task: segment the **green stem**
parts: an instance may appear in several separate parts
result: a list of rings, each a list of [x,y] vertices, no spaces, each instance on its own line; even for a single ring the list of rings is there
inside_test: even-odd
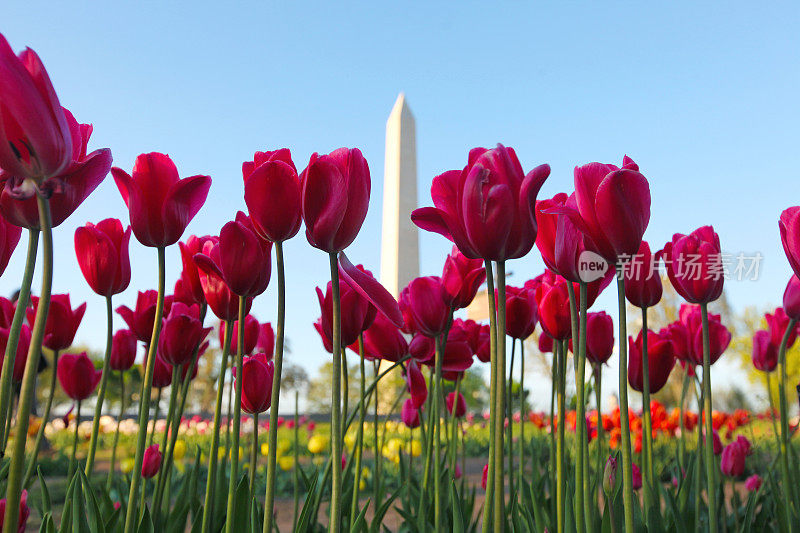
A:
[[[125,406],[125,384],[124,371],[119,371],[120,381],[120,412],[117,420],[113,442],[111,460],[106,485],[106,492],[110,492],[112,486],[112,482],[116,472],[115,470],[118,442],[119,441],[120,425],[124,414]]]
[[[514,500],[514,464],[513,441],[513,400],[512,396],[513,382],[513,374],[515,358],[516,339],[512,337],[512,342],[509,369],[505,402],[505,411],[504,415],[508,421],[507,434],[506,438],[508,443],[509,451],[507,459],[509,479],[509,493]]]
[[[643,386],[642,394],[643,438],[643,463],[642,467],[644,482],[643,490],[644,494],[644,510],[645,522],[650,525],[650,511],[654,501],[654,469],[652,463],[652,425],[650,407],[650,391],[648,345],[648,332],[647,307],[641,308],[642,316],[642,366]]]
[[[565,497],[566,490],[565,481],[565,416],[566,410],[565,393],[566,369],[567,347],[567,340],[556,341],[553,346],[558,345],[558,389],[557,393],[558,413],[556,455],[556,502],[558,514],[557,520],[558,532],[565,533],[566,502]]]
[[[174,366],[172,373],[168,410],[161,447],[162,453],[167,454],[171,440],[171,435],[177,433],[178,428],[180,421],[180,416],[174,424],[176,405],[178,391],[181,387],[181,366]],[[158,525],[161,513],[161,506],[163,486],[165,485],[171,470],[171,461],[168,468],[167,461],[162,461],[162,465],[158,472],[151,508],[153,523]]]
[[[434,473],[434,488],[435,530],[440,532],[442,523],[441,476],[441,461],[440,452],[441,448],[440,419],[440,404],[442,372],[442,361],[443,355],[441,338],[437,338],[435,342],[435,356],[436,360],[435,365],[434,390],[432,409],[433,413]]]
[[[794,515],[791,494],[792,489],[791,478],[789,472],[789,443],[790,439],[788,417],[788,407],[785,389],[785,383],[787,378],[786,361],[786,354],[789,337],[794,330],[797,324],[796,320],[792,319],[789,323],[783,336],[779,352],[780,378],[778,383],[779,387],[780,420],[781,430],[781,468],[783,491],[783,501],[785,508],[785,514],[787,522],[787,531],[792,531],[791,523]],[[704,333],[707,328],[707,318],[704,314]]]
[[[252,413],[253,431],[251,445],[250,468],[249,491],[250,500],[252,501],[255,496],[255,480],[258,468],[258,454],[259,450],[258,435],[258,413]],[[297,464],[295,462],[295,468],[297,468]]]
[[[520,420],[520,431],[518,453],[519,453],[518,476],[518,490],[522,490],[524,475],[525,451],[525,427],[527,415],[525,404],[524,379],[525,372],[524,359],[524,340],[520,340],[520,371],[519,394]]]
[[[601,408],[602,404],[602,364],[598,363],[594,365],[595,387],[595,396],[597,415],[597,439],[596,437],[597,458],[596,465],[597,463],[596,475],[599,480],[597,484],[598,495],[597,500],[602,502],[605,496],[603,492],[602,483],[602,478],[604,467],[604,431]]]
[[[299,514],[299,463],[298,459],[299,455],[298,443],[299,439],[299,429],[298,425],[299,413],[299,391],[295,390],[295,395],[294,418],[295,422],[294,435],[294,461],[295,467],[293,471],[294,476],[293,477],[293,522],[292,531],[296,531]]]
[[[359,424],[357,430],[357,435],[355,451],[355,478],[354,482],[350,513],[350,530],[353,530],[358,512],[358,503],[360,488],[362,465],[363,441],[363,430],[366,413],[366,407],[364,402],[362,401],[359,408]],[[366,386],[364,351],[363,334],[359,334],[358,340],[360,373],[360,396],[363,400],[366,396],[365,390]]]
[[[619,364],[619,384],[622,449],[623,485],[623,499],[625,528],[626,532],[634,532],[633,515],[633,488],[631,442],[628,394],[627,371],[628,364],[626,314],[624,279],[621,273],[617,276],[618,289],[619,353],[620,357]]]
[[[557,510],[556,505],[556,500],[553,496],[557,486],[556,465],[557,465],[556,454],[557,450],[556,445],[556,402],[557,392],[559,388],[559,366],[558,353],[560,342],[553,339],[553,345],[551,371],[551,385],[550,408],[549,418],[550,422],[550,450],[548,459],[548,463],[550,474],[550,487],[551,517],[556,515]],[[547,335],[543,331],[542,335]]]
[[[488,533],[492,527],[495,512],[494,495],[494,472],[496,464],[495,455],[496,440],[495,435],[495,427],[498,423],[497,419],[498,415],[495,405],[497,401],[497,376],[498,372],[497,355],[498,351],[497,338],[498,325],[494,294],[494,279],[492,262],[486,259],[485,264],[490,326],[490,429],[489,456],[487,478],[487,484],[484,501],[482,533]],[[503,422],[499,422],[501,429]],[[502,470],[502,461],[499,466]],[[503,416],[501,411],[498,416]]]
[[[152,387],[152,380],[158,343],[162,324],[165,288],[165,251],[164,247],[158,247],[158,295],[151,339],[149,344],[145,372],[142,384],[142,389],[138,420],[139,431],[137,437],[137,444],[127,508],[124,533],[132,533],[136,525],[136,504],[139,486],[141,479],[141,471],[146,439],[146,431],[150,405],[150,395]]]
[[[575,485],[576,499],[576,521],[579,531],[583,528],[590,529],[590,514],[588,492],[589,492],[587,468],[584,453],[584,449],[587,438],[585,407],[585,373],[587,326],[587,284],[582,282],[579,285],[579,314],[577,356],[574,358],[577,400],[576,410],[577,458]]]
[[[497,301],[496,350],[497,368],[495,373],[496,403],[493,407],[496,411],[494,433],[495,445],[493,450],[495,458],[493,505],[494,505],[493,528],[494,533],[503,533],[505,526],[505,499],[504,454],[504,434],[505,396],[505,371],[506,363],[505,359],[506,319],[505,313],[506,301],[505,272],[505,262],[500,260],[497,264]],[[489,294],[489,301],[493,300],[493,294]]]
[[[19,398],[17,412],[17,428],[13,446],[6,491],[7,510],[2,533],[13,533],[17,531],[19,515],[19,504],[21,499],[23,470],[25,458],[25,449],[29,419],[34,398],[36,381],[46,321],[50,303],[53,269],[53,245],[49,201],[36,194],[43,244],[42,285],[31,337]],[[25,310],[25,306],[18,302],[17,307]],[[12,358],[7,356],[4,360],[8,361]],[[16,354],[16,347],[12,353]]]
[[[776,412],[774,404],[774,400],[771,393],[771,372],[765,372],[766,387],[770,409],[770,419],[772,424],[774,436],[775,436],[778,451],[781,450],[781,434],[778,429],[776,420],[774,414]]]
[[[450,469],[451,475],[455,478],[457,455],[457,435],[458,419],[456,415],[458,401],[457,401],[460,395],[461,380],[460,376],[456,378],[455,386],[454,399],[452,409],[450,412],[451,422],[450,456]]]
[[[681,472],[681,485],[683,482],[683,476],[685,475],[686,461],[685,425],[684,419],[686,395],[688,390],[689,382],[689,377],[688,372],[685,372],[683,378],[680,400],[679,414],[680,418],[679,423],[680,431],[679,454],[679,465]]]
[[[26,312],[30,299],[30,291],[35,267],[40,231],[35,229],[29,229],[28,247],[25,267],[6,346],[0,377],[0,429],[5,428],[11,416],[12,392],[12,370],[15,362],[20,332],[26,317]],[[7,444],[7,434],[5,431],[0,438],[2,438],[2,446],[0,446],[0,457],[4,457]]]
[[[235,362],[236,366],[235,393],[232,436],[232,453],[236,456],[231,461],[226,520],[226,531],[232,533],[234,528],[236,490],[238,482],[238,467],[240,460],[238,456],[239,450],[241,418],[241,407],[244,337],[247,298],[239,295],[238,326],[237,353]]]
[[[53,362],[50,383],[50,391],[47,399],[45,408],[37,434],[33,450],[25,470],[25,474],[22,485],[25,489],[28,487],[34,473],[36,466],[41,443],[44,437],[44,432],[49,419],[55,391],[57,376],[57,368],[59,356],[58,349],[53,354]]]
[[[704,448],[703,441],[703,399],[704,395],[702,387],[698,381],[698,387],[693,387],[696,397],[698,414],[696,451],[695,486],[695,518],[698,529],[700,529],[701,520],[700,519],[702,497],[701,496],[703,476],[701,474],[701,470],[703,462]]]
[[[227,369],[227,362],[231,344],[233,320],[229,319],[225,323],[223,347],[218,380],[211,447],[209,453],[209,462],[203,509],[202,533],[208,533],[211,527],[214,505],[214,489],[216,485],[217,463],[220,434],[224,385]]]
[[[701,303],[701,309],[703,344],[703,379],[705,422],[706,437],[705,442],[705,455],[708,499],[709,505],[709,520],[710,530],[715,533],[718,531],[716,464],[714,459],[713,446],[712,398],[711,385],[710,341],[708,320],[707,303]]]
[[[109,294],[106,298],[107,324],[107,331],[106,348],[97,400],[96,400],[89,451],[85,467],[85,473],[87,478],[91,478],[94,465],[100,421],[105,396],[109,370],[109,365],[112,348],[113,338],[113,315],[112,298]]]
[[[373,481],[373,504],[376,509],[380,504],[379,494],[380,490],[382,463],[382,455],[378,449],[378,431],[379,409],[380,399],[377,380],[376,379],[374,393],[375,399],[374,406],[373,433],[375,450],[374,455],[375,461]],[[379,374],[380,366],[380,361],[374,362],[374,371],[376,378]]]
[[[263,533],[271,533],[273,522],[274,497],[276,473],[278,416],[279,408],[280,390],[284,349],[285,309],[285,274],[283,248],[283,243],[279,241],[275,243],[277,279],[277,312],[276,335],[274,358],[274,370],[271,394],[271,402],[268,433],[268,452],[266,478],[265,516],[263,528]],[[295,499],[297,499],[297,485],[295,489]],[[295,461],[295,472],[299,467]],[[294,516],[297,518],[297,508]]]
[[[152,429],[149,433],[149,440],[147,446],[152,446],[155,437],[156,429],[157,422],[160,414],[160,404],[161,404],[163,388],[158,388],[155,405],[154,406],[154,412],[153,416]]]
[[[330,253],[329,257],[332,286],[332,346],[333,364],[332,387],[331,416],[332,480],[331,492],[329,529],[331,533],[340,533],[341,529],[342,495],[342,470],[341,466],[342,446],[342,393],[341,389],[342,359],[341,334],[341,308],[337,253]]]
[[[77,404],[75,422],[75,428],[72,448],[69,465],[67,480],[71,482],[76,469],[77,457],[76,457],[79,438],[79,434],[80,414],[82,401],[78,400]]]

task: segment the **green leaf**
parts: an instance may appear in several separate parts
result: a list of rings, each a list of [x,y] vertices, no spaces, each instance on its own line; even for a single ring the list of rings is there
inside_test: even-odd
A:
[[[148,508],[145,504],[143,514],[136,533],[154,533],[154,528],[151,516]]]
[[[314,478],[311,483],[306,499],[299,517],[296,531],[301,532],[311,532],[311,520],[312,518],[316,519],[316,511],[314,510],[317,490],[317,478]],[[271,520],[274,518],[265,516],[263,520]],[[314,513],[312,517],[312,512]]]
[[[39,533],[55,533],[55,527],[54,522],[52,516],[50,512],[46,512],[43,516],[42,522],[39,529]]]
[[[250,501],[248,475],[246,473],[241,479],[235,492],[233,526],[233,531],[245,531],[249,528],[250,508]]]
[[[79,467],[73,478],[73,489],[72,498],[73,502],[72,523],[72,533],[82,533],[91,531],[86,520],[86,509],[82,487],[82,483],[79,474],[81,471]]]
[[[43,512],[43,516],[49,513],[51,513],[52,505],[50,494],[41,471],[41,467],[37,467],[37,474],[39,482],[41,498],[41,507]],[[52,516],[51,521],[52,523]]]
[[[349,532],[353,533],[361,531],[366,531],[366,523],[365,516],[370,502],[369,497],[366,502],[357,516],[353,524],[353,528]]]
[[[83,489],[83,493],[85,496],[85,501],[87,505],[87,514],[88,524],[92,532],[100,533],[104,533],[105,529],[98,503],[91,486],[83,471],[79,467],[78,472],[80,476]]]

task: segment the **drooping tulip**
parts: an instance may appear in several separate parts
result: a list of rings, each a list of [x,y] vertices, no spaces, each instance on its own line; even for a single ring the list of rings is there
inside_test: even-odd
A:
[[[310,245],[329,253],[337,253],[351,244],[357,235],[364,221],[368,209],[371,187],[369,167],[360,150],[354,149],[340,148],[326,155],[313,154],[307,167],[302,172],[300,177],[302,218],[306,226],[306,236]]]
[[[17,383],[21,382],[23,377],[28,353],[31,340],[31,329],[27,324],[23,324],[20,331],[12,374],[13,381]],[[0,368],[5,356],[5,353],[9,337],[10,327],[0,328]]]
[[[243,163],[242,168],[245,189],[244,198],[256,231],[264,238],[272,242],[284,241],[294,236],[299,230],[301,223],[301,187],[296,168],[291,158],[290,149],[281,149],[276,151],[256,152],[253,161]]]
[[[249,357],[245,357],[242,367],[242,391],[241,404],[244,411],[250,414],[259,414],[268,410],[271,404],[272,386],[274,374],[274,363],[262,352]]]
[[[220,233],[219,239],[210,250],[210,255],[203,253],[194,256],[195,263],[206,275],[221,278],[233,294],[251,299],[264,292],[270,280],[271,270],[271,243],[263,239],[256,234],[249,218],[242,212],[238,212],[235,220],[224,225]]]
[[[753,335],[752,361],[755,368],[761,371],[769,373],[773,371],[777,368],[778,360],[778,349],[773,343],[769,332],[764,330],[759,330]]]
[[[159,450],[159,444],[153,444],[145,449],[142,464],[142,477],[149,479],[154,477],[160,469],[162,460],[162,454]]]
[[[420,426],[420,422],[419,409],[414,406],[414,402],[410,397],[404,401],[401,410],[401,420],[408,428],[413,429]]]
[[[191,361],[195,351],[205,339],[211,328],[204,328],[199,316],[199,309],[197,305],[188,306],[180,302],[174,302],[171,308],[170,312],[163,321],[161,333],[159,340],[159,348],[158,353],[163,360],[173,366],[182,366]]]
[[[463,417],[466,413],[466,402],[464,397],[460,392],[458,395],[458,399],[456,400],[455,392],[452,392],[447,395],[446,399],[447,413],[456,415],[455,417],[459,418]],[[454,409],[454,403],[455,405],[455,412]]]
[[[486,272],[482,260],[469,258],[460,252],[454,245],[451,252],[446,258],[441,278],[445,290],[450,298],[449,303],[453,309],[467,308],[474,299],[481,285],[486,279]]]
[[[651,251],[648,242],[643,240],[635,257],[624,267],[625,287],[625,297],[633,305],[640,308],[654,307],[661,299],[663,290],[658,269],[658,261]]]
[[[73,310],[71,304],[69,294],[55,294],[51,296],[45,330],[43,345],[52,350],[63,350],[71,346],[86,309],[86,303],[82,304]],[[31,299],[32,307],[26,310],[27,319],[32,328],[34,323],[39,301],[38,297],[33,296]]]
[[[452,241],[466,257],[498,261],[522,257],[528,253],[536,240],[537,224],[535,213],[536,196],[550,173],[549,165],[540,165],[525,175],[513,149],[499,144],[494,149],[475,148],[470,151],[467,165],[462,171],[455,170],[449,171],[434,178],[431,190],[434,207],[426,207],[415,210],[412,214],[412,221],[422,229],[440,234]]]
[[[771,342],[776,346],[780,346],[784,336],[790,324],[791,320],[783,308],[779,307],[772,313],[766,313],[765,318],[771,338]],[[791,347],[795,342],[797,337],[797,327],[790,329],[787,341],[787,349]]]
[[[180,179],[175,165],[168,155],[154,152],[138,155],[131,176],[117,166],[111,169],[113,177],[130,213],[130,221],[133,233],[142,245],[153,247],[164,247],[174,244],[180,239],[188,224],[194,217],[205,202],[211,183],[210,176],[198,175]]]
[[[103,220],[96,225],[89,223],[77,229],[74,237],[76,253],[80,268],[87,282],[94,292],[107,297],[124,291],[130,283],[131,271],[129,255],[130,227],[123,230],[120,220],[111,218]]]
[[[85,352],[79,354],[64,354],[59,358],[57,370],[57,376],[63,390],[69,397],[76,401],[82,401],[89,397],[94,391],[101,378],[102,371],[95,369],[94,365]]]
[[[574,169],[575,202],[583,226],[581,230],[588,235],[599,254],[611,265],[630,259],[638,251],[645,231],[649,223],[651,198],[648,181],[639,171],[638,165],[631,159],[625,155],[621,169],[609,164],[591,163]]]
[[[691,303],[709,303],[719,298],[722,293],[724,278],[724,274],[719,237],[714,231],[712,226],[704,226],[687,235],[676,233],[670,242],[666,243],[661,253],[666,266],[668,276],[674,288],[685,300]]]
[[[132,367],[135,360],[137,349],[137,338],[131,330],[127,329],[120,329],[113,335],[112,349],[109,362],[109,368],[118,371],[127,371]]]
[[[415,361],[411,360],[407,365],[406,370],[406,384],[414,407],[418,409],[423,406],[428,396],[427,385],[424,377],[421,371]]]
[[[591,363],[598,364],[605,364],[613,353],[614,343],[614,327],[612,318],[603,311],[587,313],[586,357]]]
[[[651,394],[655,394],[664,387],[675,364],[675,359],[671,339],[667,331],[663,330],[656,332],[648,329],[647,334],[649,373],[649,388]],[[629,336],[628,363],[628,381],[631,387],[639,392],[643,392],[642,333],[641,331],[635,340]]]
[[[783,297],[783,307],[789,318],[796,320],[800,320],[800,280],[796,275],[792,275],[785,289]]]
[[[408,354],[408,344],[405,338],[397,326],[393,323],[382,313],[378,313],[374,321],[369,328],[364,331],[364,346],[365,356],[370,359],[397,362],[403,357]]]
[[[449,298],[440,278],[432,276],[414,278],[407,286],[407,303],[413,322],[420,333],[433,339],[444,332],[451,313],[451,309],[448,304]]]
[[[218,243],[219,238],[215,236],[203,236],[199,237],[192,235],[184,242],[178,242],[181,255],[182,267],[181,279],[183,279],[191,293],[194,303],[202,304],[206,302],[197,265],[194,260],[195,254],[204,253],[205,242],[210,242],[214,245]]]
[[[243,354],[250,354],[254,351],[259,340],[260,332],[260,325],[257,319],[248,313],[245,318]],[[235,320],[232,329],[230,353],[238,353],[239,320]],[[219,335],[220,343],[224,342],[225,327],[225,323],[221,321],[219,329]],[[268,356],[272,356],[271,350]]]
[[[150,343],[155,317],[157,298],[157,291],[152,290],[138,292],[134,311],[124,305],[120,306],[116,310],[126,323],[128,327],[136,336],[141,342]],[[164,300],[164,316],[168,315],[172,304],[172,296],[166,296]]]
[[[66,169],[69,165],[73,149],[69,125],[47,72],[38,55],[28,48],[16,56],[4,36],[0,33],[0,79],[4,80],[0,86],[0,106],[2,113],[0,124],[0,167],[17,181],[17,186],[22,188],[24,180],[29,180],[37,186]]]
[[[523,287],[519,288],[506,285],[506,334],[515,339],[524,340],[528,338],[533,332],[538,321],[537,310],[537,305],[534,291]]]

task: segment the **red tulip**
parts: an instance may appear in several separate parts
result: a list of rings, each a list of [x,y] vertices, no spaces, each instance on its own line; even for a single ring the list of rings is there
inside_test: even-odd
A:
[[[339,287],[341,306],[341,342],[343,346],[350,345],[358,340],[358,336],[372,324],[377,314],[377,309],[343,280],[339,280]],[[332,321],[333,306],[332,283],[328,281],[324,295],[320,288],[316,289],[321,311],[321,321],[322,335],[330,342],[332,338]]]
[[[792,276],[787,284],[783,297],[783,307],[786,313],[791,319],[800,320],[800,279],[795,275]]]
[[[241,405],[243,410],[250,414],[262,413],[268,410],[271,404],[272,387],[274,372],[274,364],[263,352],[244,359],[242,369],[242,390]]]
[[[451,310],[448,304],[449,298],[440,278],[433,276],[415,278],[407,285],[407,302],[413,323],[421,334],[433,338],[438,336],[444,332],[450,318]]]
[[[632,473],[633,481],[632,486],[634,490],[638,490],[642,488],[642,477],[641,472],[638,466],[634,463],[632,463]]]
[[[780,346],[791,320],[782,307],[777,307],[773,313],[766,313],[765,316],[771,338],[771,342],[776,346]],[[787,349],[795,343],[797,336],[797,327],[790,329],[787,341]]]
[[[260,325],[257,319],[253,316],[248,314],[245,319],[243,354],[251,354],[255,349],[259,339],[260,331]],[[230,349],[232,353],[238,353],[238,349],[239,321],[235,320],[232,329],[231,345]],[[221,345],[224,341],[225,327],[225,323],[221,321],[219,329],[219,337]],[[270,350],[269,357],[272,358],[272,353]]]
[[[533,333],[538,319],[537,312],[537,305],[534,291],[524,288],[519,288],[506,285],[506,334],[513,338],[521,340],[525,340]]]
[[[413,429],[420,426],[420,421],[419,410],[415,407],[412,399],[408,397],[404,402],[401,409],[401,420],[408,428]]]
[[[37,186],[66,169],[70,162],[70,155],[73,150],[69,126],[47,72],[38,55],[28,48],[16,56],[4,36],[0,35],[0,106],[2,113],[0,124],[0,168],[15,178],[17,187],[25,180],[30,180]]]
[[[173,291],[173,302],[180,302],[188,306],[193,305],[197,303],[189,285],[185,278],[185,276],[182,272],[181,274],[175,283]]]
[[[638,165],[625,155],[622,170],[611,164],[590,163],[574,169],[575,200],[582,227],[581,230],[587,234],[596,250],[609,264],[613,265],[631,258],[638,251],[645,231],[649,223],[651,202],[649,185],[646,179],[639,171]]]
[[[469,319],[465,320],[455,318],[453,326],[464,331],[467,342],[473,354],[477,356],[483,362],[488,362],[490,353],[488,348],[489,338],[489,326],[476,323],[474,320]],[[484,354],[487,359],[483,360]],[[487,345],[484,352],[484,345]]]
[[[587,320],[586,357],[591,363],[598,364],[605,364],[613,353],[614,343],[614,327],[612,318],[603,311],[587,313]]]
[[[199,237],[192,235],[184,242],[179,242],[183,270],[181,276],[192,296],[194,303],[202,304],[206,302],[197,265],[194,260],[194,256],[204,252],[204,247],[206,242],[211,242],[212,244],[218,244],[219,238],[211,236],[203,236]]]
[[[465,399],[463,395],[459,393],[457,401],[455,399],[455,392],[450,392],[446,398],[447,412],[452,415],[454,414],[456,418],[462,418],[466,413],[466,403]],[[455,408],[453,407],[455,402]]]
[[[468,333],[456,323],[449,330],[442,361],[442,370],[444,379],[454,381],[459,374],[467,370],[473,363],[473,351],[470,345]],[[435,342],[433,338],[418,333],[412,340],[409,346],[409,353],[419,362],[433,367],[436,363],[435,354]]]
[[[658,332],[647,330],[649,373],[649,387],[652,394],[656,393],[664,387],[675,364],[675,359],[671,339],[665,330]],[[642,343],[642,331],[634,341],[633,337],[629,337],[629,349],[628,380],[631,387],[639,392],[643,392]]]
[[[451,253],[446,258],[441,279],[444,287],[449,297],[450,306],[454,309],[466,308],[474,299],[479,288],[486,281],[486,273],[482,259],[471,259],[459,252],[457,247],[453,246]]]
[[[467,166],[461,171],[449,171],[434,178],[431,190],[434,207],[425,207],[412,212],[412,220],[419,228],[441,234],[456,244],[461,252],[470,258],[478,258],[499,261],[521,257],[528,253],[536,240],[537,224],[535,213],[536,195],[550,173],[549,165],[541,165],[525,175],[514,150],[499,144],[494,149],[476,148],[470,151]]]
[[[553,353],[553,339],[548,333],[543,332],[539,335],[538,342],[538,348],[541,353]],[[587,357],[588,355],[588,343],[587,345]],[[588,321],[588,314],[587,319]],[[588,327],[587,330],[588,333]]]
[[[482,471],[481,487],[485,490],[487,489],[488,468],[489,464],[485,464]]]
[[[51,213],[51,226],[56,227],[69,217],[108,175],[112,162],[112,156],[109,149],[97,150],[87,155],[87,145],[93,130],[90,124],[79,124],[68,110],[63,109],[70,133],[72,145],[70,163],[68,167],[51,177],[38,188],[49,197]],[[13,177],[0,171],[0,180],[9,179],[2,188],[0,195],[0,211],[12,224],[31,229],[40,229],[37,201],[33,196],[33,188],[26,186]]]
[[[162,454],[159,450],[159,444],[153,444],[145,449],[143,458],[142,469],[142,477],[149,479],[155,476],[160,469],[162,460]]]
[[[661,299],[663,290],[658,269],[658,261],[651,252],[647,241],[642,241],[640,248],[632,260],[624,267],[625,291],[626,299],[633,305],[640,308],[654,307]]]
[[[256,231],[264,238],[273,242],[285,241],[297,234],[301,223],[301,193],[300,182],[288,148],[274,151],[256,152],[253,161],[243,163],[242,167],[245,191],[244,197]]]
[[[197,353],[197,356],[194,361],[190,361],[183,365],[181,373],[181,379],[185,380],[187,375],[190,368],[192,369],[192,374],[189,380],[193,380],[196,378],[198,371],[197,362],[205,353],[209,346],[209,341],[205,340],[200,346]]]
[[[755,368],[764,372],[771,372],[776,369],[778,362],[778,347],[771,342],[769,331],[759,330],[754,334],[753,338],[752,361]]]
[[[365,356],[369,359],[396,362],[407,355],[409,349],[407,341],[397,326],[381,313],[378,313],[374,321],[370,327],[363,332]]]
[[[86,309],[86,303],[82,304],[73,310],[70,301],[69,294],[56,294],[51,296],[45,330],[43,345],[52,350],[64,350],[72,345],[77,330],[80,325]],[[32,328],[34,322],[39,300],[37,296],[31,296],[32,308],[26,309],[27,319]]]
[[[374,277],[372,273],[361,265],[355,266],[351,263],[344,252],[339,252],[338,269],[340,278],[363,298],[368,301],[379,311],[398,327],[403,327],[403,316],[396,300]]]
[[[6,328],[10,327],[12,322],[16,307],[16,302],[13,302],[7,298],[0,296],[0,328]]]
[[[116,166],[111,171],[124,201],[130,212],[130,220],[133,233],[143,245],[153,247],[164,247],[176,243],[206,200],[211,183],[211,177],[200,175],[179,179],[177,168],[168,155],[154,152],[147,154],[142,154],[137,157],[131,176]]]
[[[781,213],[779,221],[779,227],[781,240],[786,256],[795,275],[800,276],[800,206],[796,206],[788,208]]]
[[[12,373],[13,381],[17,383],[21,382],[23,377],[28,353],[31,340],[31,328],[27,325],[22,325],[20,332]],[[5,355],[7,345],[9,336],[10,327],[0,328],[0,368]]]
[[[19,242],[21,235],[21,228],[11,223],[4,217],[0,215],[0,276],[5,270],[16,247]]]
[[[159,389],[162,389],[171,385],[172,381],[173,366],[168,363],[157,352],[156,356],[152,380],[152,387]],[[147,362],[145,358],[145,364]]]
[[[96,225],[89,223],[77,229],[74,237],[76,253],[79,265],[84,276],[92,290],[98,294],[106,297],[123,292],[129,286],[131,275],[129,252],[129,244],[131,232],[130,226],[124,230],[120,221],[116,219],[105,219]]]
[[[323,329],[322,324],[322,319],[320,316],[313,324],[313,326],[319,335],[322,341],[324,349],[328,352],[332,354],[333,349],[332,346],[332,339],[326,333]]]
[[[539,286],[535,290],[535,296],[538,306],[539,320],[545,332],[556,340],[563,340],[571,337],[571,316],[567,280],[556,276],[550,271],[546,271]]]
[[[556,260],[556,237],[559,217],[563,216],[552,209],[563,206],[567,201],[568,197],[566,193],[558,193],[552,199],[537,200],[536,205],[536,218],[538,225],[538,231],[536,240],[536,244],[541,254],[545,264],[550,270],[557,271]]]
[[[30,514],[30,510],[27,504],[27,500],[28,494],[27,490],[23,490],[21,496],[19,507],[19,512],[17,533],[24,533],[26,529],[26,525]],[[4,498],[0,500],[0,530],[2,530],[4,523],[7,500]],[[2,39],[2,35],[0,35],[0,39]]]
[[[191,361],[195,351],[204,340],[212,328],[204,328],[199,316],[199,307],[195,304],[190,307],[180,302],[174,302],[170,311],[163,321],[159,342],[159,348],[158,353],[163,360],[173,366],[181,366]]]
[[[205,299],[212,312],[221,320],[235,320],[238,316],[239,297],[231,291],[216,265],[220,260],[220,248],[217,242],[210,240],[203,244],[203,253],[194,255],[194,262],[200,267],[198,272]],[[245,312],[249,312],[252,302],[252,298],[246,298]],[[201,259],[203,257],[208,259]]]
[[[745,466],[746,451],[739,441],[734,441],[727,445],[722,452],[720,462],[720,470],[725,476],[737,477],[743,474]]]
[[[242,212],[238,212],[235,220],[226,224],[222,228],[218,242],[212,246],[209,256],[204,253],[195,255],[194,259],[199,269],[209,276],[221,277],[232,293],[238,296],[253,297],[263,293],[268,285],[271,273],[271,243],[261,238],[255,233],[251,220]]]
[[[69,397],[76,401],[81,401],[89,397],[94,391],[101,378],[102,370],[96,370],[94,365],[85,352],[80,354],[65,354],[59,357],[57,369],[57,376],[63,390]]]
[[[724,279],[719,238],[711,226],[704,226],[687,235],[679,234],[674,235],[671,242],[666,243],[661,253],[666,265],[668,277],[676,291],[686,300],[691,303],[708,303],[718,299],[722,292]]]
[[[155,319],[155,315],[157,300],[157,291],[152,290],[138,292],[135,308],[135,310],[132,310],[126,306],[120,306],[116,310],[126,323],[128,327],[136,336],[139,340],[147,344],[151,339],[153,326]],[[172,303],[172,296],[166,296],[164,300],[164,307],[163,314],[168,316]]]
[[[311,245],[329,253],[337,253],[351,244],[359,232],[367,213],[369,202],[371,186],[369,167],[360,150],[354,149],[340,148],[327,155],[313,154],[306,169],[300,175],[302,217],[306,225],[306,237]]]
[[[109,366],[112,370],[123,371],[127,371],[132,367],[135,360],[137,349],[137,339],[134,333],[128,329],[119,329],[114,335],[112,345],[112,349],[109,362]]]
[[[406,382],[414,407],[418,409],[423,406],[428,396],[427,386],[425,379],[421,371],[415,362],[412,360],[408,362],[406,369]]]
[[[261,352],[267,355],[267,358],[271,360],[273,356],[275,347],[275,332],[270,322],[260,323],[258,336],[256,344],[256,349]]]
[[[745,480],[745,489],[750,492],[757,492],[761,488],[762,484],[762,478],[758,474],[754,474]]]
[[[701,311],[698,305],[682,305],[679,312],[680,320],[686,325],[688,336],[688,353],[694,363],[700,365],[703,361],[703,344]],[[722,323],[718,314],[709,313],[710,364],[715,363],[726,349],[730,343],[732,336],[730,332]]]

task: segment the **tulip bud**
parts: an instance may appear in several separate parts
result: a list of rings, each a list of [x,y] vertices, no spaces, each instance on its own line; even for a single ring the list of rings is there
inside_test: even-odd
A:
[[[403,404],[401,411],[401,419],[406,426],[411,429],[419,427],[420,421],[419,410],[414,406],[414,402],[412,398],[407,398]]]
[[[616,481],[617,466],[617,460],[615,456],[609,456],[606,462],[603,475],[603,490],[607,497],[610,497],[614,489]]]
[[[466,404],[465,399],[463,395],[459,393],[457,402],[455,399],[455,392],[450,392],[446,398],[447,412],[453,415],[453,413],[456,418],[460,418],[464,416],[466,412]],[[455,402],[455,408],[453,407]]]
[[[635,490],[641,489],[642,485],[642,477],[640,468],[634,463],[631,464],[632,468],[633,488]]]
[[[724,272],[719,237],[711,226],[704,226],[687,235],[676,233],[670,242],[666,243],[661,253],[666,265],[668,276],[674,288],[687,301],[695,304],[712,302],[718,299],[722,293],[724,278]]]
[[[59,357],[57,372],[57,377],[65,393],[71,398],[76,401],[81,401],[89,397],[94,391],[101,378],[102,370],[96,370],[93,364],[85,352],[80,354],[65,354]]]
[[[757,492],[761,488],[762,482],[761,478],[758,474],[754,474],[747,478],[745,482],[745,487],[747,491],[752,492]]]
[[[145,449],[142,466],[142,477],[149,479],[155,476],[158,472],[160,468],[162,459],[162,454],[159,450],[159,444],[153,444]]]
[[[124,291],[129,286],[131,275],[129,252],[129,244],[131,233],[130,227],[124,230],[120,220],[110,218],[102,221],[96,225],[89,223],[77,229],[74,236],[76,254],[80,268],[87,282],[94,292],[102,296],[110,296]]]
[[[485,464],[482,471],[481,486],[485,491],[487,488],[488,468],[489,464]]]
[[[109,366],[112,370],[123,371],[130,369],[134,363],[137,349],[137,337],[128,329],[120,329],[114,334],[111,354],[109,362]]]
[[[800,320],[800,279],[795,275],[792,276],[787,284],[783,297],[783,307],[787,315],[794,320]]]

